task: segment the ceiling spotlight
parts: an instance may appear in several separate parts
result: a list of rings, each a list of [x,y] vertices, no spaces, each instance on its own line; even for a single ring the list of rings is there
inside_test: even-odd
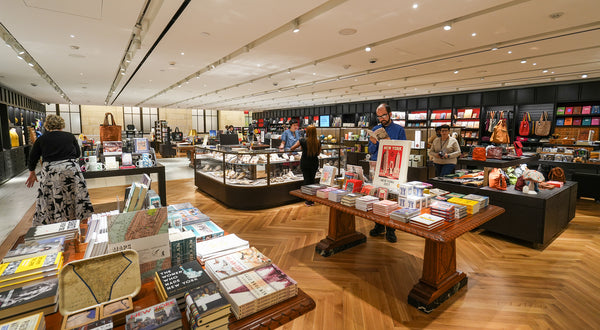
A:
[[[180,55],[184,55],[186,53],[182,52],[181,51]]]
[[[416,3],[415,2],[412,6],[413,9],[417,9],[419,5]]]
[[[512,54],[512,50],[511,52],[510,50],[506,53],[511,54]]]
[[[17,56],[17,58],[21,59],[22,60],[24,59],[20,56]]]
[[[75,38],[75,35],[71,34],[70,36],[71,38]]]
[[[372,47],[369,46],[365,47],[365,51],[368,52],[372,51],[371,50],[371,48]]]
[[[534,62],[534,63],[531,64],[535,66],[538,64]]]
[[[546,73],[548,72],[548,70],[544,70],[541,72]]]
[[[35,64],[29,63],[27,64],[31,67],[35,66],[33,65]]]
[[[12,48],[10,44],[7,43],[6,46],[10,48]]]
[[[443,29],[446,31],[448,31],[452,29],[452,27],[451,23],[446,23],[448,24],[444,25]]]
[[[528,63],[527,62],[527,60],[525,59],[523,59],[519,62],[522,64]]]
[[[458,74],[459,72],[459,70],[455,70],[454,73],[454,74]]]
[[[26,52],[23,51],[18,52],[19,55],[22,55]]]
[[[495,47],[490,50],[494,51],[499,50],[497,49],[499,48]]]
[[[473,37],[477,36],[477,33],[472,33],[471,36]]]
[[[316,75],[316,72],[313,72],[312,75]]]
[[[583,74],[582,73],[581,78],[586,78],[589,76],[587,74]]]

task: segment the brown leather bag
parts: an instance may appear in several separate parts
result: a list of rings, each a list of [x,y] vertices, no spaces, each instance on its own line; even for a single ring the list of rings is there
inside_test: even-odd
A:
[[[103,143],[103,141],[121,141],[122,129],[120,125],[115,124],[114,118],[112,113],[105,113],[104,123],[100,125],[100,139]],[[109,117],[110,116],[111,121],[109,124]]]
[[[498,168],[494,168],[489,174],[489,180],[488,178],[489,186],[489,187],[500,190],[506,190],[507,188],[506,178],[502,172],[502,170]]]
[[[491,141],[492,143],[503,144],[509,144],[510,142],[509,136],[507,128],[506,119],[500,119],[500,121],[496,125],[493,132],[491,137]]]
[[[486,153],[485,148],[481,147],[474,147],[472,153],[472,158],[473,160],[482,161],[486,161]]]
[[[565,174],[563,169],[559,167],[553,167],[549,173],[548,177],[549,181],[556,181],[565,183],[566,181],[566,179]]]
[[[548,120],[548,116],[546,112],[544,111],[540,117],[540,120],[535,123],[535,135],[540,136],[548,136],[550,133],[552,123]]]
[[[489,159],[502,159],[502,157],[503,149],[500,147],[489,147],[487,148],[486,157]]]

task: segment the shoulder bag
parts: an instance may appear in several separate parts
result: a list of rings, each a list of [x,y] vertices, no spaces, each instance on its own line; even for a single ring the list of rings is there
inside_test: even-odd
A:
[[[514,144],[515,155],[519,157],[523,155],[523,151],[522,150],[523,146],[521,142],[519,141],[515,141]]]
[[[113,114],[109,112],[105,113],[104,123],[100,125],[100,137],[101,141],[121,141],[121,136],[122,130],[121,125],[116,125],[115,123]],[[109,115],[111,121],[109,124]]]
[[[489,187],[500,190],[505,190],[507,189],[506,178],[502,172],[502,170],[498,168],[494,168],[489,174],[489,178],[488,180],[489,184]]]
[[[494,128],[493,131],[491,138],[491,142],[493,143],[502,144],[506,144],[510,143],[506,122],[506,120],[502,118],[499,121]]]
[[[175,142],[179,142],[183,140],[183,132],[180,131],[178,127],[176,127],[174,131],[171,134],[171,139]]]
[[[535,135],[540,136],[548,136],[550,133],[551,127],[551,123],[548,119],[548,114],[544,111],[540,117],[540,120],[536,122],[535,127]]]
[[[522,120],[520,123],[519,130],[519,135],[522,136],[528,136],[530,133],[530,123],[531,119],[529,113],[527,112],[525,112]]]
[[[502,157],[503,149],[500,147],[495,147],[491,146],[487,148],[486,153],[486,157],[489,159],[502,159]]]

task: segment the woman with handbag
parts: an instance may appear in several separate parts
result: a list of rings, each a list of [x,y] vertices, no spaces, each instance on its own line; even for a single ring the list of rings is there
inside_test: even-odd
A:
[[[436,174],[436,176],[443,176],[454,172],[454,169],[457,163],[457,158],[460,156],[461,152],[459,144],[457,140],[449,135],[450,131],[450,125],[442,125],[440,131],[441,136],[433,141],[432,146],[429,151],[429,156],[433,158]]]
[[[44,124],[46,132],[36,140],[32,147],[28,163],[30,174],[26,181],[26,187],[31,188],[37,180],[35,169],[40,158],[43,160],[35,213],[33,219],[34,226],[87,218],[94,212],[89,196],[85,180],[78,165],[77,161],[81,153],[78,142],[72,134],[61,130],[65,127],[65,120],[57,115],[48,115]]]

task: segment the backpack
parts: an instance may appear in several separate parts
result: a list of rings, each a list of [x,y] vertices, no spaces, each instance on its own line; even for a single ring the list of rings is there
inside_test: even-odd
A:
[[[559,167],[555,167],[553,168],[552,168],[548,175],[549,181],[556,181],[565,183],[566,181],[566,179],[565,174],[563,169]]]

